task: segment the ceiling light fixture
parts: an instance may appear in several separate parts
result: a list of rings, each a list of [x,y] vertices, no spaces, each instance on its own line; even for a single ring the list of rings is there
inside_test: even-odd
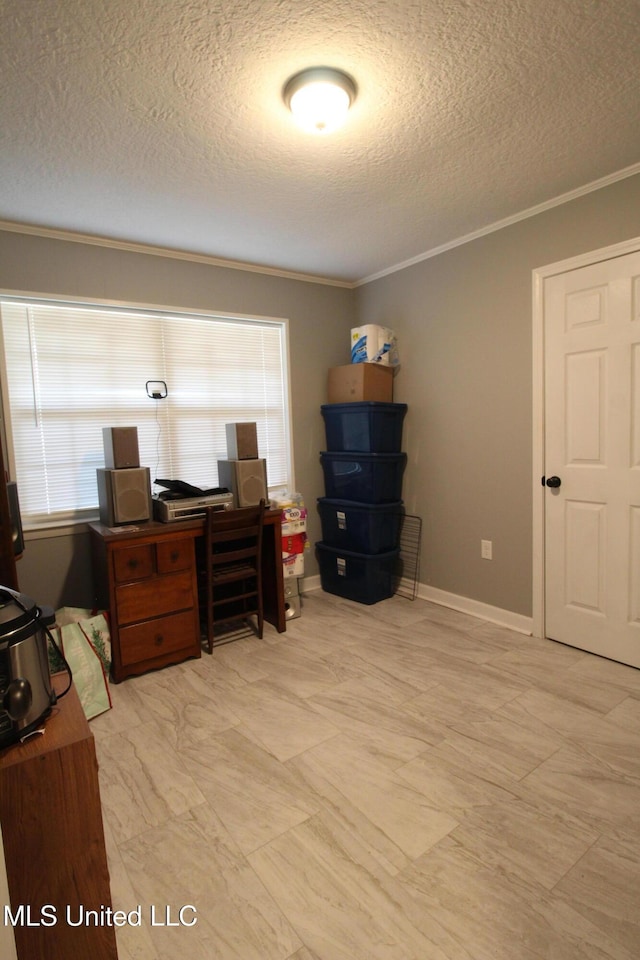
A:
[[[340,70],[324,67],[304,69],[290,78],[283,89],[283,98],[299,125],[309,132],[320,134],[328,133],[338,128],[344,121],[349,109],[356,97],[356,85],[352,78]]]

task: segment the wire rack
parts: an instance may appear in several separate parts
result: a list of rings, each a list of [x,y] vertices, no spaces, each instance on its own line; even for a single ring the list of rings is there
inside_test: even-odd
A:
[[[416,600],[419,577],[419,572],[422,526],[422,518],[405,514],[402,518],[399,541],[399,552],[395,580],[395,594],[411,600]]]

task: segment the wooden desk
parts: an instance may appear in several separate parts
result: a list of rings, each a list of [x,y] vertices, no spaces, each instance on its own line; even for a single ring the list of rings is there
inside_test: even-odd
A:
[[[118,683],[126,677],[202,655],[194,542],[204,534],[204,517],[167,523],[148,521],[127,527],[109,528],[98,522],[89,524],[97,605],[110,611],[113,680]],[[263,586],[265,619],[283,633],[286,629],[286,622],[280,533],[281,513],[278,509],[266,513],[263,540]]]
[[[60,701],[44,723],[44,733],[0,750],[0,817],[12,916],[18,920],[14,928],[18,960],[90,958],[94,960],[118,960],[114,926],[72,925],[78,919],[80,911],[111,909],[111,897],[102,818],[94,740],[74,686]],[[55,690],[63,690],[68,678],[65,674],[53,678]],[[49,923],[52,916],[57,921],[51,925],[36,925],[42,918]]]

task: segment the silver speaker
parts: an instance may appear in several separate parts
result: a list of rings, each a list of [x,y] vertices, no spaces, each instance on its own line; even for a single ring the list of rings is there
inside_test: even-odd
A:
[[[285,619],[289,620],[297,618],[301,616],[301,597],[298,595],[285,598]]]
[[[234,497],[234,502],[238,507],[251,506],[259,503],[261,499],[268,499],[266,471],[266,461],[262,459],[247,459],[243,460],[218,460],[218,476],[220,486],[225,487],[230,490]]]
[[[103,440],[105,468],[135,468],[140,466],[138,439],[137,427],[103,427]]]
[[[227,456],[229,460],[242,459],[258,459],[257,424],[254,422],[245,422],[243,423],[225,424],[227,447]]]
[[[297,577],[284,577],[284,594],[285,600],[299,595],[299,586]]]
[[[108,526],[150,520],[152,510],[150,476],[150,470],[146,467],[113,469],[97,468],[97,477],[100,517],[102,523]]]

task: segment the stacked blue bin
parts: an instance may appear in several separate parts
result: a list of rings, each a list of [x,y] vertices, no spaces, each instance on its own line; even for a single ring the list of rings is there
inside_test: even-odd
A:
[[[323,590],[363,604],[374,604],[393,595],[399,548],[400,529],[403,511],[402,480],[407,457],[401,450],[403,421],[407,410],[407,404],[371,401],[322,405],[321,410],[325,425],[327,451],[320,454],[325,482],[325,497],[317,499],[322,528],[322,540],[315,545]]]

